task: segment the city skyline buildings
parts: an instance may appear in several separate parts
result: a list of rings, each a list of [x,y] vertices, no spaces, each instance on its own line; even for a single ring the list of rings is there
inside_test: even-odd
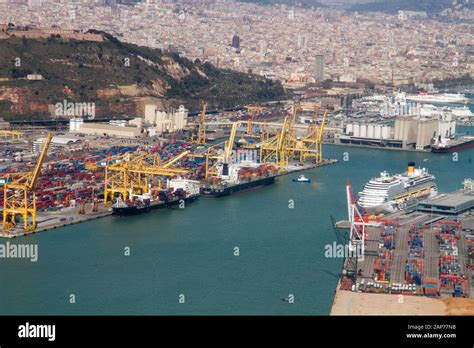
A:
[[[172,3],[151,1],[130,6],[103,6],[104,1],[62,2],[42,1],[42,5],[33,10],[23,1],[17,1],[13,6],[10,1],[0,0],[0,23],[14,22],[19,25],[29,25],[48,28],[53,23],[61,28],[87,31],[91,29],[103,30],[126,42],[166,50],[170,49],[192,60],[197,59],[242,72],[252,71],[257,74],[280,80],[287,86],[295,86],[315,82],[315,58],[318,53],[324,55],[323,77],[336,81],[355,81],[362,79],[377,84],[393,83],[399,85],[457,78],[472,75],[474,71],[474,61],[472,53],[474,42],[468,23],[440,21],[430,18],[409,18],[402,20],[396,15],[378,13],[360,14],[330,9],[303,9],[280,5],[267,6],[223,0],[201,3]],[[232,46],[232,37],[239,36],[239,49]]]

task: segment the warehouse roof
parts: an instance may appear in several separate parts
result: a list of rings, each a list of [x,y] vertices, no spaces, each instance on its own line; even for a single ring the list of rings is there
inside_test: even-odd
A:
[[[83,123],[80,127],[80,129],[87,129],[100,130],[105,132],[108,131],[128,132],[132,132],[139,133],[140,129],[136,127],[132,127],[124,126],[114,125],[99,123]]]
[[[418,210],[424,211],[429,211],[448,214],[452,214],[456,215],[466,211],[474,208],[474,190],[463,189],[452,193],[444,194],[419,204]]]
[[[68,145],[76,143],[81,142],[81,140],[77,138],[63,137],[58,136],[54,136],[51,141],[52,144],[63,145]],[[45,140],[44,136],[43,138],[38,138],[36,141],[40,142],[44,142]]]

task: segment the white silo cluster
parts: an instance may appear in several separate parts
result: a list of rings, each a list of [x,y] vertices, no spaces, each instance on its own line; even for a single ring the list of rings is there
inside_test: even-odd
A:
[[[78,132],[81,126],[84,122],[83,118],[71,118],[69,124],[69,132],[74,133]]]
[[[389,126],[377,124],[365,124],[351,123],[346,125],[345,134],[356,138],[379,139],[391,139],[391,127]]]
[[[400,116],[413,115],[411,114],[416,113],[417,107],[417,103],[407,102],[405,103],[399,103],[395,104],[395,115]]]
[[[182,104],[178,109],[168,112],[161,110],[159,110],[157,105],[147,104],[145,107],[145,122],[155,127],[157,135],[163,132],[173,132],[181,130],[185,127],[187,123],[188,111]]]

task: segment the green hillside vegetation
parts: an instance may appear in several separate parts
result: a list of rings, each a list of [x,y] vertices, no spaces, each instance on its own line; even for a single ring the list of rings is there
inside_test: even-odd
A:
[[[208,63],[192,62],[173,53],[121,42],[110,35],[106,35],[107,40],[102,42],[63,40],[59,37],[37,40],[14,37],[0,41],[0,77],[9,77],[17,79],[0,83],[0,86],[13,86],[32,89],[33,98],[39,102],[54,103],[65,98],[72,100],[93,100],[98,98],[98,91],[127,86],[135,87],[139,96],[148,96],[164,98],[172,98],[191,105],[198,105],[199,100],[207,100],[212,107],[227,107],[259,101],[277,99],[285,95],[281,84],[255,75],[241,73],[229,70],[219,69]],[[42,74],[44,81],[33,82],[21,79],[31,73]],[[14,66],[17,58],[21,59],[21,67]],[[131,95],[121,95],[116,102]]]

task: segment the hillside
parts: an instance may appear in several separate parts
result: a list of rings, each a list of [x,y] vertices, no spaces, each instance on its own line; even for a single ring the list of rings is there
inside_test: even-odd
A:
[[[0,117],[13,118],[49,117],[48,106],[64,100],[84,102],[96,102],[97,117],[130,114],[135,113],[137,101],[144,97],[160,98],[165,105],[175,106],[181,103],[192,109],[197,109],[200,100],[207,100],[211,107],[230,107],[245,103],[280,98],[284,92],[280,83],[271,81],[258,76],[228,70],[218,69],[208,63],[192,62],[175,54],[154,49],[121,42],[112,36],[105,34],[105,42],[66,40],[57,37],[45,39],[29,39],[14,37],[0,40]],[[29,74],[42,74],[44,81],[29,81],[24,78]],[[19,58],[20,66],[16,66]]]

